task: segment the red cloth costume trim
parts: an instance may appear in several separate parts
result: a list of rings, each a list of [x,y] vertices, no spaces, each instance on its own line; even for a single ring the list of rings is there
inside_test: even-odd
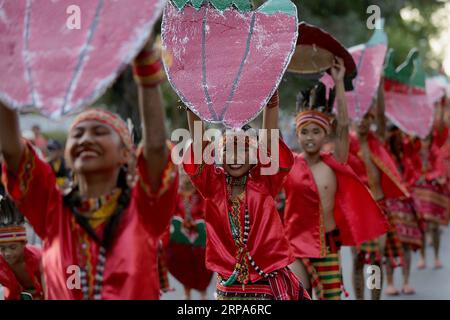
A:
[[[395,162],[392,158],[384,145],[373,133],[369,133],[367,139],[371,154],[370,155],[371,159],[380,171],[381,186],[385,198],[390,198],[409,197],[410,195],[403,182],[402,177],[398,171]],[[361,177],[370,184],[367,177],[367,173],[364,161],[361,158],[359,140],[355,134],[350,134],[350,153],[358,158],[353,157],[349,163],[357,175]]]
[[[294,154],[295,161],[291,172],[288,176],[284,185],[286,196],[286,205],[284,218],[286,233],[297,258],[318,258],[326,256],[325,230],[323,224],[323,215],[320,203],[319,193],[311,171],[303,156],[299,154]],[[353,246],[381,235],[387,231],[389,225],[386,218],[371,195],[367,188],[353,171],[349,165],[340,163],[330,154],[321,154],[322,161],[333,170],[336,176],[337,188],[335,198],[334,218],[341,235],[342,245]]]

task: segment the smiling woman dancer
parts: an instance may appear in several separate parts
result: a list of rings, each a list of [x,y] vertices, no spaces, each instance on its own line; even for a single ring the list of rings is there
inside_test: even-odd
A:
[[[55,177],[50,166],[38,157],[29,143],[21,139],[17,113],[0,104],[0,145],[5,161],[3,168],[3,178],[8,191],[43,241],[43,263],[46,286],[46,297],[50,299],[159,299],[159,290],[156,253],[158,240],[169,223],[177,191],[177,169],[170,160],[165,134],[163,106],[158,84],[163,74],[160,60],[156,58],[150,42],[136,59],[134,68],[139,92],[139,106],[142,123],[143,142],[137,153],[138,182],[133,186],[127,184],[127,168],[133,149],[131,137],[125,122],[116,115],[100,109],[89,109],[79,115],[71,126],[66,148],[66,158],[76,177],[76,185],[68,195],[63,196],[57,188]]]

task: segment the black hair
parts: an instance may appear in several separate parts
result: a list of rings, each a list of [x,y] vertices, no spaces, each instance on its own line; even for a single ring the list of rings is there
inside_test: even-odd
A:
[[[327,98],[327,88],[322,82],[318,82],[312,89],[300,91],[297,96],[297,102],[296,104],[297,108],[297,112],[308,111],[315,110],[326,114],[330,114],[332,113],[335,97],[335,87],[330,92]]]
[[[4,227],[19,226],[23,225],[25,221],[24,216],[20,212],[14,202],[7,196],[1,197],[0,202],[0,227]]]

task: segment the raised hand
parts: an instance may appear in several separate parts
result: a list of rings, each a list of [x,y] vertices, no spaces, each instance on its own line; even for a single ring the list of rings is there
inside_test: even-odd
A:
[[[339,57],[335,57],[335,61],[334,64],[331,69],[331,75],[335,83],[336,84],[344,80],[344,78],[346,70],[345,66],[344,61],[343,59]]]

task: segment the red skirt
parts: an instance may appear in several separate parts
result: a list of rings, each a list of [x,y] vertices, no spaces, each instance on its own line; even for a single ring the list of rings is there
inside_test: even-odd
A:
[[[421,249],[422,245],[422,239],[424,231],[424,226],[423,221],[418,214],[415,209],[413,200],[410,198],[405,199],[390,199],[386,200],[387,209],[390,215],[390,221],[394,226],[401,243],[410,245],[413,250]]]
[[[416,208],[421,218],[428,222],[432,222],[444,225],[448,225],[449,220],[450,202],[449,197],[446,191],[447,191],[445,187],[436,183],[427,182],[423,184],[414,186],[413,197]]]

